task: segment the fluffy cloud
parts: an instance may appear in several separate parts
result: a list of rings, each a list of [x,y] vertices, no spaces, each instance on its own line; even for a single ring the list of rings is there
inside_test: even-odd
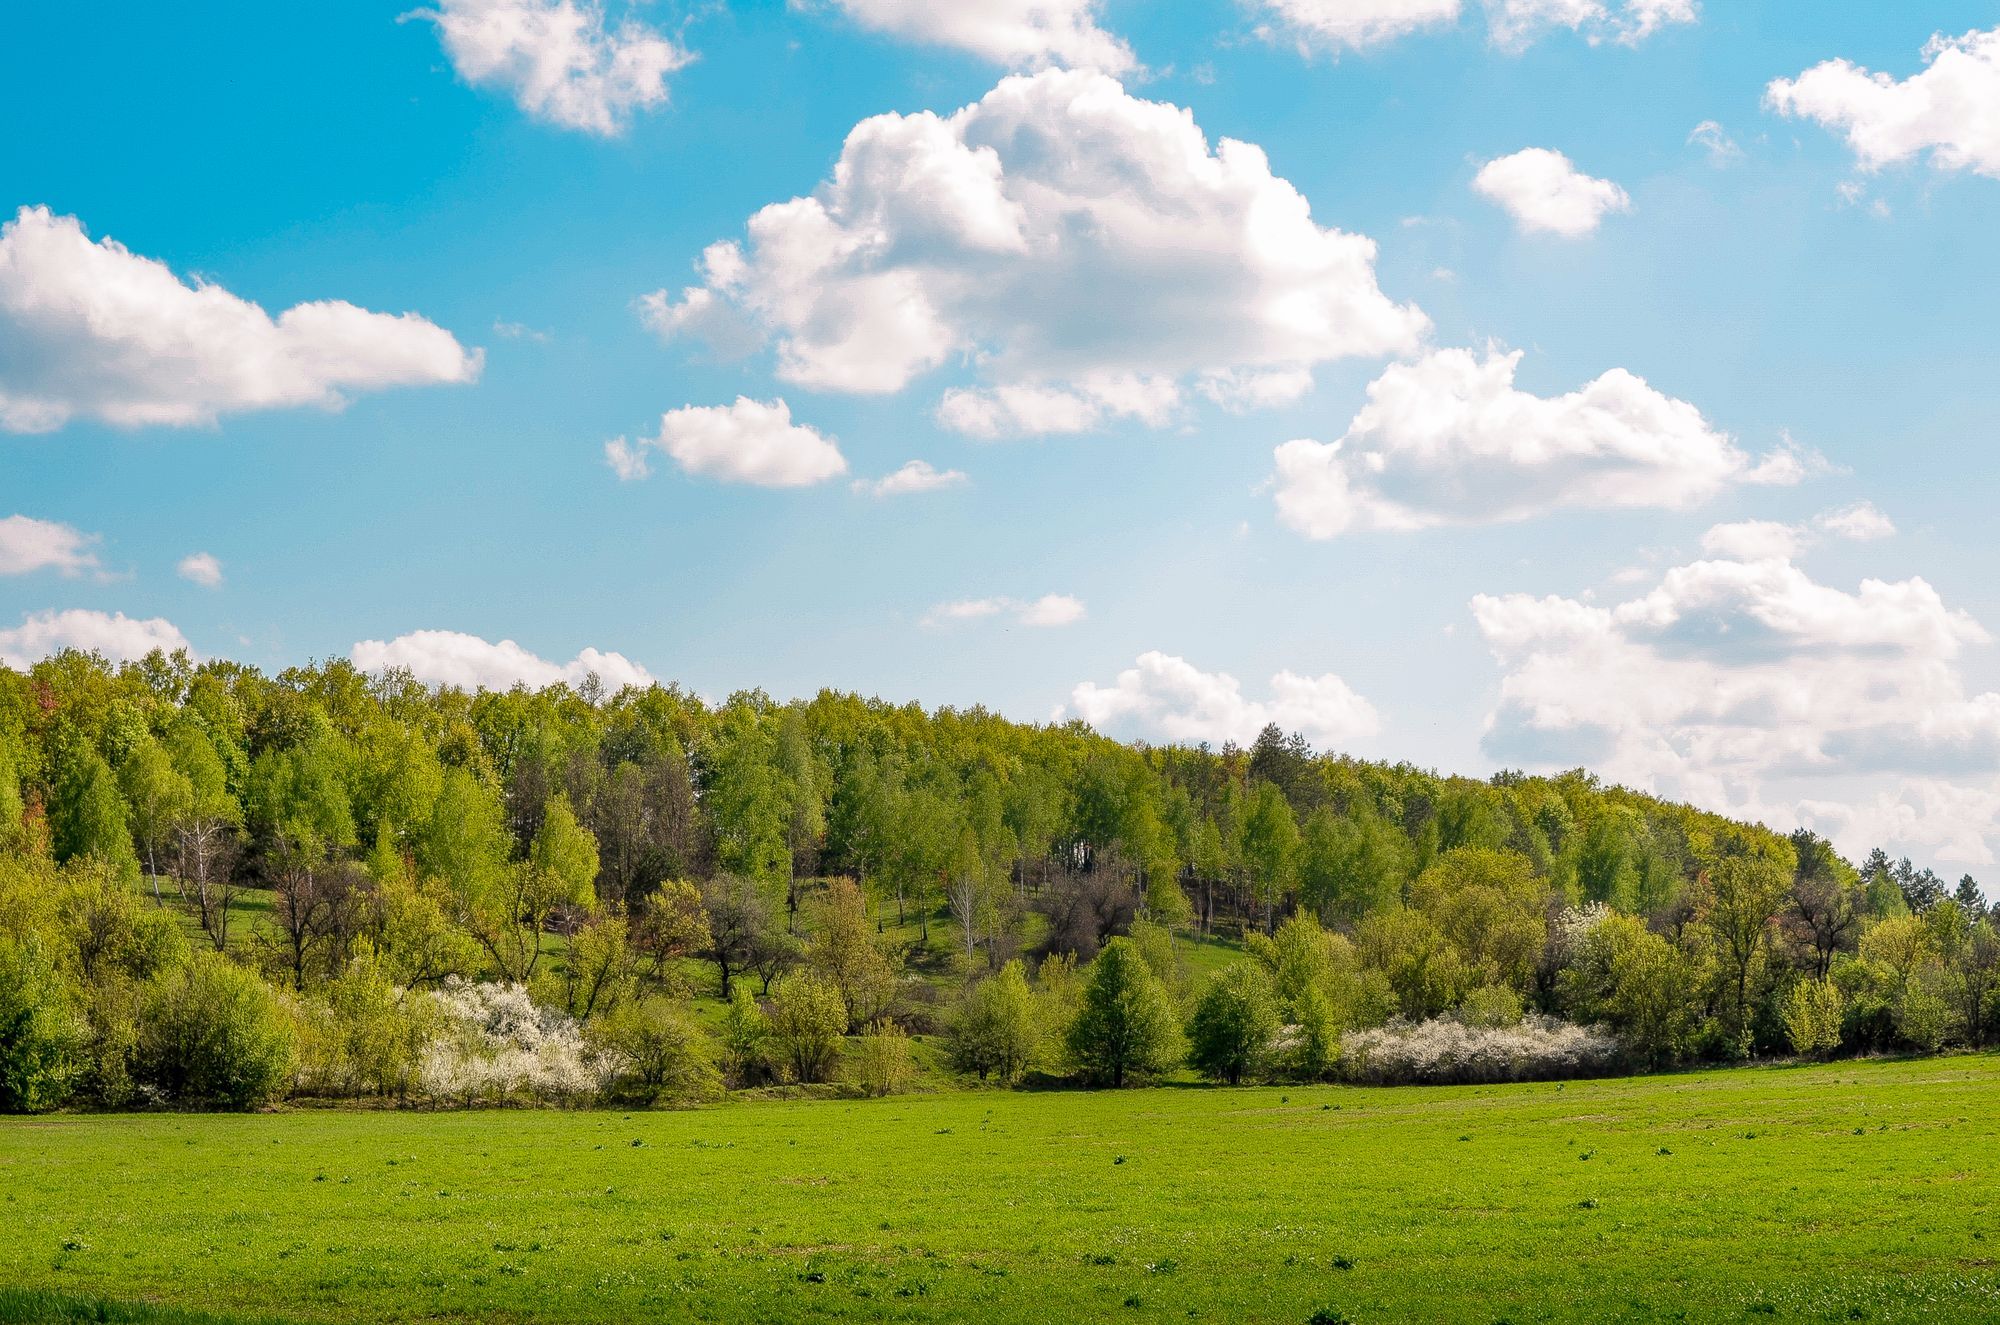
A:
[[[847,464],[834,442],[809,426],[793,424],[788,404],[782,399],[767,403],[740,397],[731,406],[689,406],[664,414],[659,435],[632,443],[621,437],[606,445],[607,460],[621,479],[645,478],[650,472],[647,447],[666,453],[686,472],[724,481],[770,487],[799,487],[824,482],[846,472]]]
[[[300,304],[276,316],[214,284],[186,284],[161,262],[140,257],[109,238],[93,243],[77,218],[26,206],[0,230],[0,429],[25,433],[54,430],[80,414],[121,426],[203,424],[229,412],[302,405],[338,408],[348,392],[398,386],[473,381],[481,369],[480,353],[462,348],[451,334],[414,314],[386,315],[334,300]]]
[[[74,609],[27,615],[19,627],[0,630],[0,664],[19,669],[68,649],[99,653],[114,663],[138,660],[156,649],[170,654],[190,647],[182,633],[164,618],[140,619],[92,610]]]
[[[1329,49],[1367,49],[1426,28],[1456,25],[1465,6],[1461,0],[1249,0],[1253,8],[1271,20],[1258,29],[1265,36],[1287,35],[1305,52]],[[1700,10],[1694,0],[1511,0],[1483,0],[1491,42],[1504,50],[1520,51],[1550,30],[1565,29],[1583,34],[1593,44],[1606,40],[1634,45],[1667,24],[1696,22]]]
[[[1054,65],[1095,68],[1116,74],[1135,68],[1136,60],[1127,44],[1096,26],[1101,0],[887,0],[827,0],[862,26],[914,41],[960,48],[992,62],[1014,68],[1038,68]],[[802,0],[791,0],[795,7],[804,7]]]
[[[1115,732],[1128,731],[1173,743],[1248,744],[1266,724],[1274,723],[1321,746],[1338,746],[1375,735],[1381,724],[1374,707],[1334,674],[1311,678],[1283,670],[1271,679],[1269,699],[1246,699],[1235,676],[1201,671],[1181,658],[1156,651],[1145,653],[1108,688],[1086,681],[1073,689],[1068,710],[1096,728]]]
[[[1883,801],[1934,784],[1986,787],[2000,770],[2000,694],[1970,694],[1961,671],[1964,650],[1990,642],[1986,630],[1923,580],[1864,580],[1854,592],[1818,583],[1796,564],[1782,539],[1739,525],[1710,533],[1708,558],[1669,570],[1652,591],[1611,607],[1563,597],[1479,596],[1471,606],[1479,628],[1505,673],[1485,740],[1490,754],[1509,763],[1556,768],[1586,763],[1613,778],[1722,809],[1764,815],[1779,824],[1800,818],[1837,829],[1846,850],[1864,851],[1884,820]],[[2000,842],[1991,813],[1972,835]],[[1919,815],[1898,830],[1911,842]],[[1947,838],[1933,837],[1920,844],[1942,849]]]
[[[1822,513],[1805,524],[1788,524],[1766,521],[1749,521],[1713,526],[1702,537],[1702,550],[1707,555],[1742,560],[1793,560],[1824,536],[1853,541],[1871,541],[1891,536],[1896,532],[1893,522],[1871,503],[1865,501],[1842,509]]]
[[[91,548],[99,540],[70,526],[16,514],[0,520],[0,575],[23,575],[46,569],[55,569],[68,576],[98,568],[98,560]]]
[[[1272,22],[1259,30],[1270,36],[1282,31],[1305,51],[1345,48],[1359,50],[1385,43],[1424,28],[1455,25],[1461,14],[1461,0],[1260,0],[1259,8]]]
[[[1033,600],[1021,600],[1005,597],[959,600],[937,605],[924,618],[926,625],[937,626],[1007,615],[1020,625],[1037,628],[1055,628],[1074,624],[1086,618],[1086,608],[1081,600],[1071,595],[1049,594]]]
[[[964,472],[954,469],[940,471],[925,460],[913,459],[888,475],[872,480],[856,480],[852,485],[853,491],[880,498],[929,492],[967,484],[970,480]]]
[[[1282,522],[1311,538],[1323,539],[1358,530],[1411,531],[1437,526],[1517,521],[1565,508],[1686,508],[1736,483],[1794,483],[1806,474],[1809,461],[1786,449],[1755,460],[1707,422],[1693,405],[1664,395],[1624,369],[1613,369],[1576,391],[1548,399],[1524,392],[1513,381],[1522,354],[1448,349],[1388,369],[1368,387],[1368,401],[1336,443],[1293,440],[1276,448],[1276,503]]]
[[[655,683],[647,670],[620,654],[587,647],[568,663],[549,662],[508,639],[496,644],[467,633],[424,629],[388,641],[370,640],[357,643],[350,653],[355,666],[370,674],[405,669],[422,684],[471,690],[482,687],[501,691],[520,685],[536,690],[559,684],[578,687],[594,674],[611,693],[627,686],[646,686]]]
[[[442,0],[436,9],[415,11],[406,17],[425,17],[435,22],[454,69],[468,84],[501,88],[530,116],[567,128],[608,136],[622,132],[633,113],[667,101],[667,77],[692,61],[692,53],[656,31],[631,19],[609,30],[601,6],[586,0]]]
[[[1924,50],[1925,70],[1899,82],[1886,73],[1872,73],[1842,58],[1824,62],[1791,79],[1777,79],[1767,88],[1767,103],[1781,114],[1813,120],[1844,135],[1861,168],[1874,170],[1928,153],[1938,169],[1965,169],[2000,179],[2000,28],[1954,38],[1934,37]]]
[[[1509,212],[1523,232],[1545,232],[1572,238],[1595,232],[1606,214],[1631,210],[1630,197],[1615,183],[1581,173],[1563,153],[1541,148],[1530,148],[1486,163],[1475,177],[1473,189]]]
[[[1896,528],[1890,518],[1869,502],[1864,501],[1840,510],[1825,513],[1815,519],[1815,527],[1833,536],[1858,541],[1870,541],[1895,535]]]
[[[1296,388],[1318,362],[1414,349],[1429,325],[1417,308],[1392,302],[1376,285],[1374,241],[1316,224],[1304,196],[1273,172],[1259,147],[1225,138],[1213,149],[1186,109],[1131,97],[1115,80],[1096,72],[1049,71],[1005,79],[980,101],[948,116],[887,114],[862,121],[849,135],[832,177],[812,195],[765,207],[748,221],[748,243],[718,242],[703,257],[704,283],[674,296],[660,290],[642,302],[646,320],[664,335],[699,335],[723,346],[775,342],[779,376],[812,389],[888,393],[949,361],[970,358],[982,383],[946,401],[945,421],[981,433],[1078,430],[1106,417],[1166,418],[1187,388],[1251,392],[1271,376]]]
[[[219,588],[224,580],[223,568],[218,558],[208,552],[196,552],[185,557],[177,564],[177,574],[190,582],[206,588]]]

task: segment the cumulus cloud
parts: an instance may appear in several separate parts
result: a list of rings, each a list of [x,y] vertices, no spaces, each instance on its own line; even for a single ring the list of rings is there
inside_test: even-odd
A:
[[[1053,65],[1093,68],[1116,74],[1135,69],[1137,62],[1129,46],[1097,25],[1102,0],[889,0],[825,0],[862,26],[909,40],[963,49],[991,62],[1013,68],[1041,68]],[[811,0],[792,0],[793,7],[807,7]]]
[[[1417,308],[1392,302],[1376,285],[1374,241],[1317,224],[1306,201],[1253,144],[1224,139],[1213,148],[1186,109],[1137,99],[1103,73],[1054,70],[1006,79],[978,102],[947,116],[886,114],[863,121],[849,134],[833,176],[812,195],[765,207],[749,220],[747,241],[712,244],[702,259],[703,283],[676,296],[661,290],[641,301],[646,321],[665,336],[695,335],[721,346],[774,342],[779,376],[810,389],[890,393],[948,362],[970,360],[980,382],[946,399],[944,421],[977,433],[1078,430],[1115,416],[1163,422],[1186,391],[1307,380],[1314,364],[1415,349],[1429,324]]]
[[[224,580],[222,564],[214,555],[206,552],[196,552],[183,558],[177,565],[177,573],[183,578],[202,587],[219,588]]]
[[[1467,6],[1460,0],[1248,0],[1253,9],[1267,20],[1257,30],[1268,38],[1287,37],[1304,52],[1368,49],[1424,29],[1454,26]],[[1553,30],[1570,30],[1596,44],[1607,40],[1635,45],[1668,24],[1691,23],[1699,18],[1698,0],[1527,0],[1484,0],[1483,7],[1491,43],[1505,51],[1518,52]]]
[[[938,470],[924,459],[912,459],[888,475],[872,480],[857,480],[851,485],[855,492],[878,497],[885,497],[929,492],[967,484],[970,480],[965,473],[956,469]]]
[[[1965,170],[2000,179],[2000,28],[1953,37],[1935,36],[1924,49],[1925,70],[1899,81],[1886,73],[1873,73],[1845,59],[1828,60],[1791,79],[1777,78],[1767,88],[1767,104],[1783,115],[1811,120],[1844,135],[1861,168],[1872,171],[1928,153],[1934,167],[1944,170]]]
[[[1616,368],[1571,393],[1544,399],[1514,385],[1521,354],[1447,349],[1389,368],[1368,387],[1368,401],[1336,443],[1293,440],[1276,448],[1275,501],[1282,522],[1311,538],[1324,539],[1359,530],[1412,531],[1439,526],[1519,521],[1566,508],[1689,508],[1736,484],[1794,483],[1805,476],[1816,459],[1786,448],[1755,459],[1706,421],[1694,405],[1664,395],[1630,372]]]
[[[1594,232],[1608,213],[1630,211],[1630,199],[1625,190],[1613,182],[1581,173],[1563,153],[1541,148],[1530,148],[1486,163],[1474,179],[1473,189],[1506,210],[1524,233],[1542,232],[1573,238]]]
[[[923,620],[926,625],[934,627],[1006,615],[1020,625],[1037,628],[1055,628],[1074,624],[1086,618],[1086,607],[1080,599],[1067,594],[1048,594],[1036,599],[1025,600],[1003,597],[958,600],[941,604],[931,610]]]
[[[1859,851],[1882,818],[1879,802],[1914,787],[1945,783],[1986,787],[2000,770],[2000,694],[1971,694],[1962,672],[1964,651],[1991,642],[1984,628],[1919,577],[1897,582],[1866,579],[1853,591],[1818,583],[1794,561],[1797,550],[1768,529],[1735,526],[1710,533],[1706,558],[1667,571],[1653,590],[1611,607],[1558,596],[1480,595],[1472,614],[1505,675],[1485,739],[1489,754],[1508,763],[1557,768],[1586,763],[1615,779],[1726,810],[1795,819],[1808,799],[1817,805],[1810,822],[1839,827],[1844,847]],[[1990,813],[1974,835],[2000,841]]]
[[[179,629],[163,618],[133,619],[121,613],[109,614],[96,610],[72,609],[31,614],[16,628],[0,630],[0,663],[18,670],[68,649],[97,653],[114,663],[135,661],[157,649],[168,653],[191,648]]]
[[[424,685],[472,690],[479,688],[505,690],[520,685],[535,691],[559,684],[578,687],[595,675],[607,691],[655,683],[645,668],[618,653],[586,648],[568,663],[549,662],[509,639],[494,643],[470,634],[441,630],[420,630],[389,641],[369,640],[358,642],[351,651],[352,662],[363,671],[376,674],[403,669]]]
[[[92,549],[98,539],[67,525],[17,514],[0,520],[0,575],[23,575],[53,568],[67,576],[98,569],[99,562]]]
[[[668,98],[667,77],[690,63],[694,55],[668,37],[632,19],[608,28],[602,6],[586,0],[442,0],[437,6],[403,16],[433,20],[455,71],[470,85],[503,89],[528,115],[559,126],[610,137],[622,133],[634,112],[663,104]]]
[[[622,480],[644,478],[651,472],[646,452],[650,448],[667,454],[686,472],[729,482],[771,487],[794,487],[814,485],[845,473],[848,465],[834,442],[811,427],[793,423],[788,405],[781,399],[766,403],[740,396],[731,406],[688,406],[664,414],[658,435],[632,443],[621,437],[606,444],[607,461]]]
[[[1108,687],[1085,681],[1073,689],[1067,710],[1058,710],[1058,719],[1071,714],[1102,730],[1146,736],[1172,743],[1249,744],[1263,727],[1272,722],[1321,746],[1339,746],[1372,736],[1381,728],[1379,716],[1371,704],[1334,673],[1314,678],[1283,670],[1271,678],[1269,698],[1255,700],[1245,697],[1238,679],[1225,673],[1202,671],[1180,657],[1153,650],[1142,655]]]
[[[137,256],[109,237],[93,243],[77,218],[26,206],[0,230],[0,429],[17,432],[51,432],[79,415],[121,426],[205,424],[231,412],[303,405],[339,408],[350,392],[406,385],[471,382],[480,374],[481,353],[463,349],[451,334],[414,314],[386,315],[338,301],[303,303],[272,317],[261,307],[207,282],[185,283],[161,262]]]

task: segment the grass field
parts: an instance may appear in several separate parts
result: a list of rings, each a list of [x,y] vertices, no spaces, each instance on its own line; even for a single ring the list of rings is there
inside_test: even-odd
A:
[[[298,1112],[261,1116],[74,1116],[0,1122],[0,1285],[0,1321],[110,1320],[199,1325],[192,1312],[330,1322],[499,1320],[560,1322],[849,1320],[1383,1322],[2000,1320],[2000,1057],[1982,1056],[1515,1087],[1378,1090],[1343,1088],[938,1095],[863,1102],[754,1102],[683,1114]],[[102,1309],[98,1298],[177,1310]]]

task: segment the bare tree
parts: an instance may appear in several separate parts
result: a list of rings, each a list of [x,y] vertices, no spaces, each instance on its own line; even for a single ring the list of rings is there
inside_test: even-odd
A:
[[[174,830],[174,847],[177,859],[177,882],[183,903],[194,913],[201,928],[218,952],[226,952],[234,904],[242,889],[233,872],[241,847],[235,825],[221,814],[193,812],[178,821]]]

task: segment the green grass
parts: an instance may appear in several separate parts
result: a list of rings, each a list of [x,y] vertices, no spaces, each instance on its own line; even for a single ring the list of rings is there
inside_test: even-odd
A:
[[[31,1290],[313,1322],[1074,1321],[1375,1322],[2000,1320],[1995,1158],[2000,1152],[2000,1058],[1987,1056],[1514,1087],[1386,1090],[1345,1088],[952,1094],[860,1102],[745,1103],[686,1113],[300,1111],[262,1116],[73,1116],[0,1122],[0,1282]],[[102,1319],[181,1324],[186,1316],[22,1315],[0,1299],[0,1321]]]

